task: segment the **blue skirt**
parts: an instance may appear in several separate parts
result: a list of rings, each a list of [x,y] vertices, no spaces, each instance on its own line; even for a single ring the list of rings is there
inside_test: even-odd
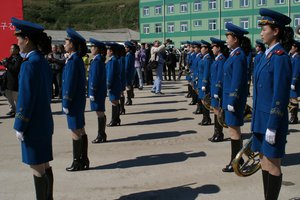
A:
[[[222,104],[220,104],[218,100],[213,97],[211,97],[211,107],[216,108],[218,108],[222,106]]]
[[[290,93],[290,98],[296,98],[300,96],[300,92],[298,91],[291,90]]]
[[[41,135],[41,137],[35,138],[26,139],[26,134],[24,140],[21,144],[22,154],[22,162],[29,165],[36,165],[48,162],[53,160],[52,143],[52,134],[50,135]],[[43,133],[41,130],[41,134]]]
[[[118,91],[120,92],[110,91],[109,94],[109,100],[112,101],[119,100],[120,98],[120,93],[122,92]]]
[[[227,125],[228,126],[243,126],[244,124],[244,114],[243,112],[239,112],[236,110],[235,112],[231,112],[226,109],[225,110],[225,122]]]
[[[74,130],[84,128],[85,124],[85,122],[84,111],[83,113],[79,113],[75,115],[72,115],[68,114],[67,117],[68,128],[71,130]]]
[[[269,144],[265,139],[265,134],[257,133],[253,133],[252,147],[251,148],[254,152],[258,152],[262,154],[268,158],[283,158],[285,154],[286,136],[286,134],[276,134],[275,140],[275,144],[273,145]]]
[[[102,98],[96,101],[91,101],[90,103],[91,111],[98,111],[105,112],[105,99],[107,98]]]

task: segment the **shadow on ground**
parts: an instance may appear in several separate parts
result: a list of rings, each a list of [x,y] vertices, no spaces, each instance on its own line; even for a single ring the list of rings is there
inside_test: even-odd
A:
[[[121,142],[136,141],[147,140],[151,140],[167,138],[178,137],[182,135],[192,134],[196,134],[197,132],[193,130],[188,130],[186,131],[181,131],[183,132],[178,131],[162,132],[149,133],[137,135],[138,136],[131,136],[126,138],[122,138],[118,139],[110,140],[107,142]]]
[[[199,195],[204,194],[212,194],[217,193],[221,190],[220,189],[217,185],[208,184],[200,187],[192,188],[190,186],[191,184],[187,185],[186,185],[175,187],[164,189],[154,190],[141,192],[127,195],[120,197],[119,200],[195,200]]]
[[[182,162],[188,159],[188,158],[205,157],[206,153],[202,151],[201,152],[191,153],[181,152],[177,153],[173,153],[159,154],[144,156],[137,157],[133,159],[120,161],[110,164],[98,166],[90,169],[93,170],[116,169],[119,168],[125,169],[123,168],[129,168],[146,166],[157,165],[173,163]]]
[[[286,154],[283,159],[282,162],[282,166],[287,166],[300,165],[300,153],[293,153],[289,154]]]
[[[187,100],[181,100],[179,101],[176,100],[172,101],[158,101],[154,102],[142,103],[134,103],[134,105],[145,105],[160,104],[172,104],[182,102],[187,102]],[[163,95],[159,97],[165,97]]]
[[[151,125],[155,124],[170,123],[178,122],[180,121],[193,120],[194,118],[187,117],[185,118],[172,118],[158,119],[142,121],[137,122],[133,123],[123,124],[122,125],[130,126],[141,125]]]
[[[139,114],[151,114],[162,113],[175,112],[179,111],[188,110],[185,108],[181,108],[179,109],[163,109],[151,110],[136,112],[126,113],[126,115]]]

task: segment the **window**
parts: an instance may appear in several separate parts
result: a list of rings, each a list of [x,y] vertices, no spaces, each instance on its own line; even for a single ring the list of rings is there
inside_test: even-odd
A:
[[[157,15],[161,15],[162,13],[162,6],[155,6],[155,14]]]
[[[240,0],[240,7],[249,7],[249,0]]]
[[[260,29],[261,27],[259,25],[259,21],[263,18],[260,16],[258,17],[257,18],[257,28]]]
[[[285,0],[275,0],[275,3],[278,4],[285,4]]]
[[[249,29],[249,19],[247,18],[241,18],[240,21],[240,27],[244,28],[245,29]]]
[[[195,12],[200,11],[201,11],[201,7],[202,9],[201,5],[201,1],[199,0],[197,1],[195,1],[194,4],[194,10]]]
[[[143,33],[145,34],[149,34],[150,32],[150,28],[149,24],[145,24],[144,26],[143,24]]]
[[[183,13],[188,12],[188,7],[187,3],[181,3],[180,6],[180,12],[185,12]]]
[[[294,0],[296,4],[297,3],[300,3],[300,0]]]
[[[168,23],[167,28],[168,26],[167,32],[170,33],[174,33],[174,29],[175,29],[174,23]]]
[[[174,13],[174,4],[170,4],[169,6],[168,4],[168,13],[170,14]]]
[[[187,32],[188,30],[188,23],[186,22],[181,22],[180,25],[180,31],[183,32]]]
[[[216,0],[209,0],[209,9],[216,9],[216,2],[217,4]]]
[[[224,0],[224,8],[232,8],[232,0]]]
[[[216,21],[214,18],[213,20],[209,20],[208,24],[209,26],[209,30],[216,30]]]
[[[230,18],[226,18],[228,19],[224,19],[224,29],[227,30],[226,27],[226,23],[232,23],[232,19]]]
[[[200,20],[195,20],[194,23],[194,27],[198,27],[202,26],[202,21]]]
[[[159,24],[155,24],[155,33],[161,33],[162,31],[162,25],[160,22]]]
[[[143,16],[148,16],[149,14],[149,7],[144,7],[143,10]]]
[[[300,15],[295,15],[294,18],[294,25],[295,27],[299,25],[300,25]]]
[[[267,0],[258,0],[258,6],[263,6],[267,4]]]

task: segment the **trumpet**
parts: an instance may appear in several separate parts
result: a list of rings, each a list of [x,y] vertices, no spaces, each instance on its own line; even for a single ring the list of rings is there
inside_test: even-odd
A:
[[[261,166],[260,164],[259,153],[251,151],[252,140],[252,136],[250,139],[244,146],[236,156],[234,160],[233,159],[232,164],[234,171],[238,176],[245,177],[249,176],[253,174],[259,170]],[[240,164],[240,162],[243,158],[244,162],[243,164]]]

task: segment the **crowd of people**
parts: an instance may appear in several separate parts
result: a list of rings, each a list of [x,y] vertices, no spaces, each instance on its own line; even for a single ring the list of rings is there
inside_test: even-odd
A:
[[[86,96],[90,101],[90,109],[96,113],[98,125],[98,133],[92,144],[107,142],[106,127],[120,126],[121,122],[120,116],[126,113],[125,106],[133,105],[134,89],[144,90],[144,84],[153,86],[149,92],[163,96],[162,87],[163,75],[166,80],[179,80],[184,73],[188,84],[188,97],[192,98],[190,105],[198,105],[194,114],[202,114],[203,118],[199,125],[204,126],[211,125],[210,108],[212,108],[214,116],[213,136],[207,139],[212,142],[220,142],[224,140],[223,128],[228,127],[231,143],[231,156],[228,163],[221,171],[226,172],[233,172],[233,161],[242,147],[242,139],[241,128],[244,124],[244,119],[252,112],[251,132],[253,133],[252,150],[260,154],[265,199],[274,200],[278,198],[282,182],[281,159],[284,155],[289,123],[294,124],[298,123],[298,103],[297,98],[300,94],[300,42],[293,39],[293,30],[286,26],[292,22],[290,18],[280,13],[267,9],[260,9],[261,40],[256,41],[256,55],[252,56],[251,40],[246,36],[249,32],[231,23],[226,24],[226,41],[211,37],[209,41],[186,41],[178,58],[175,49],[168,48],[172,41],[168,39],[163,43],[154,40],[152,48],[148,43],[139,44],[135,41],[127,41],[122,44],[114,42],[105,42],[90,38],[91,50],[91,62],[86,55],[88,51],[85,38],[71,28],[66,29],[66,38],[64,46],[51,44],[51,38],[44,32],[44,28],[37,24],[13,18],[12,23],[16,28],[15,34],[19,43],[11,45],[11,56],[0,63],[7,68],[5,93],[11,109],[8,115],[16,118],[14,128],[22,147],[22,161],[32,168],[37,199],[53,199],[53,173],[49,162],[53,160],[52,145],[52,137],[54,126],[51,109],[51,99],[58,98],[62,100],[62,110],[66,117],[73,144],[73,159],[66,171],[88,170],[90,162],[88,156],[88,137],[85,130],[85,118]],[[111,120],[107,124],[105,103],[107,96],[111,104]],[[253,107],[247,106],[247,98],[250,92],[251,76],[253,85]],[[288,120],[288,106],[290,102],[291,119]],[[175,70],[178,62],[179,68],[177,79]],[[156,76],[153,81],[153,70]],[[240,166],[245,161],[240,160]],[[225,122],[219,120],[220,116]]]

